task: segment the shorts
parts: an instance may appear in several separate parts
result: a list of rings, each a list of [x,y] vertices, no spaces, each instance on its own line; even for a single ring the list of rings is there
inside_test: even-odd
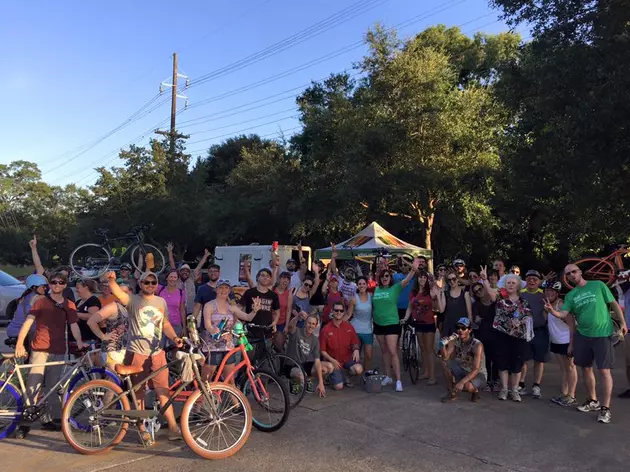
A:
[[[124,362],[126,352],[125,348],[117,351],[113,351],[101,352],[101,358],[104,364],[123,364]]]
[[[420,323],[416,322],[412,322],[412,324],[415,329],[417,333],[434,333],[436,332],[436,328],[435,324]]]
[[[554,353],[554,354],[566,356],[568,355],[568,349],[569,343],[563,344],[550,343],[550,352]]]
[[[525,357],[528,347],[528,343],[523,339],[513,337],[501,332],[496,331],[494,340],[495,348],[495,358],[493,359],[499,371],[507,371],[511,374],[520,373],[524,364]]]
[[[307,376],[311,376],[312,374],[315,363],[313,362],[305,362],[301,365],[304,370]]]
[[[456,383],[461,380],[469,374],[462,366],[460,360],[450,360],[446,362],[449,369],[453,375]],[[486,385],[487,381],[487,377],[480,372],[475,378],[470,381],[473,385],[475,387],[479,389]]]
[[[614,366],[614,351],[613,342],[611,337],[587,337],[582,335],[576,331],[573,342],[574,360],[577,367],[592,367],[595,360],[598,369],[612,369]]]
[[[343,374],[341,370],[336,370],[329,374],[329,378],[331,385],[335,385],[342,384],[344,381]],[[357,364],[357,362],[352,360],[343,364],[343,368],[347,370],[351,368],[353,366]]]
[[[528,347],[525,354],[525,362],[533,359],[536,362],[543,363],[548,361],[549,345],[550,344],[549,333],[547,327],[534,328],[534,338],[528,343]]]
[[[207,357],[206,364],[213,366],[219,366],[223,360],[230,351],[211,351]],[[240,360],[240,352],[236,353],[227,359],[226,365],[235,364]]]
[[[368,334],[361,334],[357,333],[357,335],[360,341],[361,346],[366,345],[373,345],[374,339],[373,340],[373,335],[372,333]]]
[[[280,325],[276,325],[276,329],[278,333],[283,333],[285,330],[285,324],[278,324]]]
[[[124,365],[143,366],[143,372],[129,376],[134,386],[142,382],[151,374],[167,364],[166,359],[165,352],[161,351],[151,356],[147,356],[129,351],[127,351],[124,358]],[[163,389],[168,390],[169,386],[169,373],[168,369],[163,369],[158,375],[149,380],[148,384],[149,388],[156,389]],[[146,393],[145,388],[141,388],[136,391],[137,399],[143,399]]]
[[[390,335],[394,335],[401,336],[401,325],[399,324],[386,325],[384,326],[373,323],[373,333],[378,336],[385,335],[385,336]]]
[[[407,309],[408,308],[398,308],[398,315],[400,320],[404,319],[406,315]]]

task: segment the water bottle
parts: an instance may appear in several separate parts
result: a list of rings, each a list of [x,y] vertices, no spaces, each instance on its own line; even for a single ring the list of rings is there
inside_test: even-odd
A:
[[[227,318],[223,318],[217,326],[219,330],[218,332],[212,335],[212,339],[216,341],[218,341],[222,334],[224,329],[227,324]]]
[[[441,338],[439,342],[439,348],[442,349],[442,348],[458,338],[458,336],[455,332],[454,334],[449,335],[451,336]]]

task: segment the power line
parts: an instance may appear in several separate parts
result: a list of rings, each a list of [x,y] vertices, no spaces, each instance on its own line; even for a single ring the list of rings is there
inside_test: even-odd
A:
[[[288,119],[295,118],[297,117],[297,115],[293,115],[288,117],[277,120],[270,121],[262,124],[243,129],[238,131],[203,139],[189,142],[190,145],[222,138],[223,137],[237,135],[250,130],[259,128],[267,125],[276,123],[284,121]]]
[[[292,107],[287,109],[273,113],[265,115],[255,118],[231,124],[195,132],[191,134],[189,133],[190,136],[197,136],[205,133],[219,130],[241,125],[247,123],[267,118],[272,116],[276,116],[285,113],[291,112],[295,113],[297,111],[295,107]],[[217,119],[223,119],[223,117]]]

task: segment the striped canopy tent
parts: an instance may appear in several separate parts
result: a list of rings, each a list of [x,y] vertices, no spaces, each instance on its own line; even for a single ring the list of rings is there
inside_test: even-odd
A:
[[[392,254],[407,254],[413,256],[424,256],[428,259],[432,259],[432,251],[406,242],[391,234],[376,222],[374,222],[352,237],[335,245],[338,253],[338,258],[346,260],[365,257],[373,257],[383,251]],[[332,247],[328,247],[316,250],[315,255],[316,259],[331,259],[332,255]]]

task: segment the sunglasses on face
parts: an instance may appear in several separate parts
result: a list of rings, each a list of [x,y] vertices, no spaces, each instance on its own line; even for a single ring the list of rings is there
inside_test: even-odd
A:
[[[453,282],[457,280],[456,278],[448,278],[449,283],[450,282]]]
[[[336,313],[342,313],[345,311],[342,309],[334,309],[333,311]]]
[[[49,285],[66,285],[66,283],[62,281],[56,280],[50,281]]]
[[[142,284],[146,285],[150,285],[154,286],[157,285],[158,282],[156,281],[143,281]]]
[[[304,285],[303,283],[304,287],[305,287],[309,289],[313,287],[313,284],[309,283],[305,283]]]
[[[457,330],[460,331],[465,331],[469,329],[468,327],[464,326],[457,326]]]
[[[446,271],[446,268],[439,268],[438,271],[442,272]]]

